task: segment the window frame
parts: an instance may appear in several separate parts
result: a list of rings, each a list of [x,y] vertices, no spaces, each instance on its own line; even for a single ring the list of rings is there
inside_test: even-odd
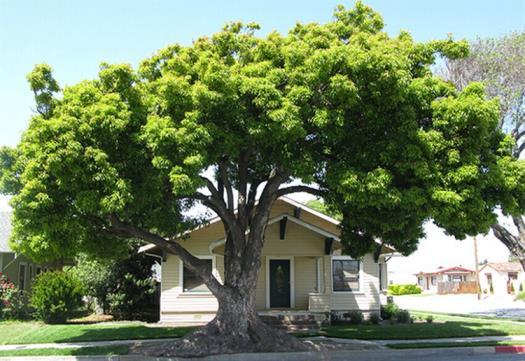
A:
[[[26,262],[21,262],[19,263],[18,276],[18,288],[22,290],[25,290],[27,286],[27,276],[28,266]],[[23,280],[23,287],[19,287],[22,285],[20,285],[21,275],[22,275],[21,270],[22,266],[24,267]]]
[[[332,256],[330,262],[330,267],[331,289],[332,293],[341,294],[363,294],[362,286],[363,274],[363,265],[364,263],[362,259],[358,259],[347,256]],[[334,261],[357,261],[359,266],[358,279],[358,290],[343,290],[345,291],[334,290],[334,279],[333,275],[334,265],[333,267]]]
[[[198,295],[212,295],[212,293],[209,289],[206,291],[184,291],[184,263],[179,257],[179,282],[180,286],[181,294]],[[212,255],[197,255],[194,257],[204,260],[212,260],[212,274],[217,276],[216,265],[216,257]]]

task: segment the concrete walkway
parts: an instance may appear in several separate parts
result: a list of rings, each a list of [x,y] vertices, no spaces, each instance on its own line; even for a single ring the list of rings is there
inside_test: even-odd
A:
[[[4,345],[0,345],[0,351],[18,350],[35,349],[44,349],[48,348],[59,349],[78,348],[87,347],[94,347],[115,346],[122,345],[131,346],[139,343],[144,344],[151,344],[167,342],[178,340],[175,338],[165,338],[163,339],[152,339],[130,340],[97,341],[85,342],[63,343],[52,343],[30,344],[20,344]]]
[[[355,339],[333,338],[322,336],[304,338],[304,340],[319,341],[325,340],[334,343],[338,343],[348,345],[352,345],[352,349],[357,350],[386,349],[385,345],[391,344],[410,343],[457,343],[491,341],[519,341],[523,340],[525,345],[525,335],[516,335],[512,336],[495,336],[473,337],[449,338],[427,339],[405,340],[361,340]],[[93,347],[116,346],[120,345],[131,346],[139,344],[144,345],[174,341],[178,339],[174,338],[166,338],[164,339],[147,339],[102,341],[63,343],[20,344],[6,345],[0,345],[0,351],[36,349],[65,349],[72,348]]]
[[[448,338],[426,339],[404,340],[374,340],[374,342],[380,345],[396,344],[415,343],[459,343],[457,344],[472,342],[497,341],[524,341],[525,345],[525,335],[511,335],[507,336],[494,336],[472,337]]]

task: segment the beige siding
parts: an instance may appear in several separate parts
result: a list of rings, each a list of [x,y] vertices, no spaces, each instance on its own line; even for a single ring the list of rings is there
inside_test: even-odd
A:
[[[306,310],[308,309],[308,299],[309,293],[315,292],[317,286],[316,283],[316,257],[295,257],[294,262],[295,268],[294,272],[295,280],[295,309]]]

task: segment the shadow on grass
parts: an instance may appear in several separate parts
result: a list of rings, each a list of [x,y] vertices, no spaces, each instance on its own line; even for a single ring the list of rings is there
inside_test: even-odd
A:
[[[179,338],[196,329],[196,327],[149,327],[140,325],[96,324],[98,325],[79,325],[75,333],[70,335],[59,338],[54,342],[67,343],[93,341],[133,340],[172,338]],[[69,327],[76,327],[72,325]]]
[[[399,339],[404,340],[461,337],[502,336],[510,335],[525,334],[525,325],[515,324],[509,324],[493,322],[447,321],[442,322],[438,321],[433,323],[393,324],[371,325],[345,325],[329,326],[323,329],[326,335],[332,337],[377,340],[388,340]]]

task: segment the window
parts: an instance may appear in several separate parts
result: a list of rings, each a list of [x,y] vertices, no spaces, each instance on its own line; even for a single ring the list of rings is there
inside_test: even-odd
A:
[[[31,265],[29,265],[29,280],[33,280],[33,266]]]
[[[424,278],[420,276],[418,278],[418,286],[423,287],[424,287]]]
[[[436,286],[437,282],[437,277],[435,276],[431,276],[431,284],[432,286]]]
[[[38,276],[42,271],[42,270],[40,266],[37,266],[36,269],[36,276]]]
[[[517,280],[518,278],[518,274],[515,272],[508,272],[508,279],[511,280]]]
[[[209,290],[202,280],[193,272],[184,266],[183,267],[182,273],[183,292],[209,292]],[[211,272],[212,264],[212,258],[208,259],[203,259],[204,262],[206,262]]]
[[[338,292],[359,291],[359,283],[360,261],[356,260],[348,259],[333,259],[332,262],[333,291]]]
[[[457,282],[456,283],[462,282],[463,278],[461,275],[451,275],[453,276],[448,276],[451,277],[451,278],[452,283],[453,282]]]
[[[25,286],[26,270],[26,265],[21,263],[20,265],[19,263],[19,274],[18,285],[19,289],[24,290],[25,290]]]

